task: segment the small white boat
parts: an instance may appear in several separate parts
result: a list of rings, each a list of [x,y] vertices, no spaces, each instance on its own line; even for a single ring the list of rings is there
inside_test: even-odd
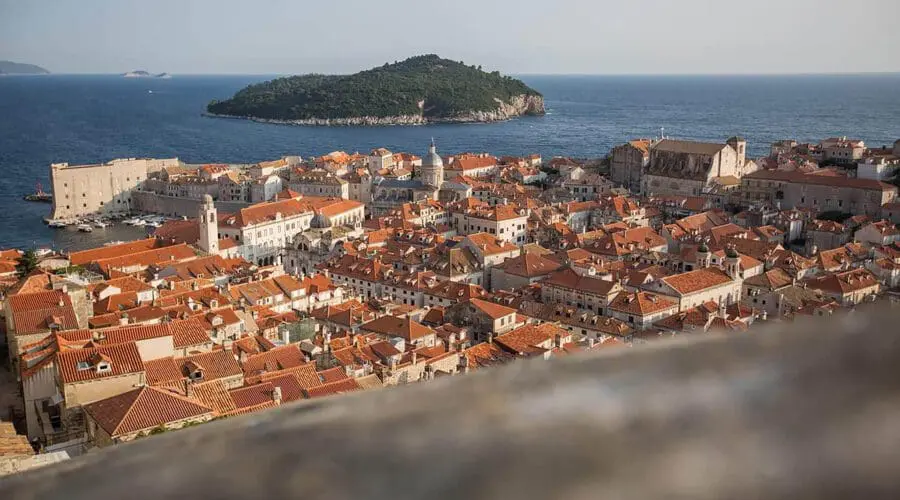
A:
[[[147,222],[146,225],[148,227],[158,228],[162,226],[162,223],[155,221],[150,221],[152,222]]]
[[[99,229],[103,229],[107,227],[108,227],[109,224],[105,222],[101,221],[96,221],[93,226]]]
[[[36,250],[35,251],[35,255],[38,257],[44,257],[53,254],[53,250],[52,250],[48,248],[41,248]]]
[[[77,230],[81,232],[85,232],[89,233],[93,231],[93,228],[88,224],[80,224],[77,226]]]
[[[111,246],[118,245],[124,243],[124,241],[119,240],[116,240],[105,243],[104,242],[104,246]]]
[[[52,228],[63,228],[67,225],[63,222],[54,220],[48,223],[48,226]]]

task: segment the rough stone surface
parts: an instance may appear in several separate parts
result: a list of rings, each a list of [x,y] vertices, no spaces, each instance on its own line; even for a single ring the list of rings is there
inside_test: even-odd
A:
[[[386,117],[367,116],[335,119],[317,118],[298,120],[280,120],[215,114],[207,113],[209,116],[223,118],[246,119],[263,123],[279,124],[303,126],[382,126],[405,125],[423,125],[431,123],[483,123],[505,121],[518,117],[528,115],[542,115],[545,111],[543,97],[523,94],[512,98],[509,103],[496,98],[498,108],[494,111],[487,112],[481,111],[476,111],[448,118],[428,118],[421,114]]]
[[[521,362],[501,369],[401,388],[291,405],[265,413],[226,420],[118,446],[52,466],[0,480],[3,499],[47,498],[88,499],[130,498],[292,498],[321,499],[478,498],[507,499],[532,498],[624,498],[757,499],[900,498],[900,345],[896,329],[897,311],[858,312],[826,321],[776,325],[775,331],[709,336],[556,361]]]

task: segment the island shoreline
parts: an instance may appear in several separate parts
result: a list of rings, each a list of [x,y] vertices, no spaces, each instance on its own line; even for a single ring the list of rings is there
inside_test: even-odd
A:
[[[264,124],[303,127],[384,127],[423,126],[452,124],[457,125],[486,125],[507,122],[522,118],[540,118],[546,114],[526,114],[501,118],[481,120],[475,120],[467,117],[461,118],[426,118],[416,115],[392,117],[361,117],[330,119],[323,119],[317,118],[298,120],[282,120],[248,116],[220,114],[204,112],[200,116],[216,119],[244,120]]]

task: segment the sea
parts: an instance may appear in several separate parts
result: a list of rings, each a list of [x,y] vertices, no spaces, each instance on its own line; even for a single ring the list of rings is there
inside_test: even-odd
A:
[[[547,115],[491,124],[448,124],[421,126],[310,128],[205,117],[202,113],[209,100],[227,98],[248,84],[271,79],[270,75],[178,76],[168,79],[130,79],[112,75],[53,75],[0,77],[0,248],[47,248],[71,250],[142,237],[147,230],[120,225],[88,234],[76,232],[74,228],[50,229],[41,220],[49,214],[50,204],[23,202],[22,196],[34,191],[38,182],[48,189],[50,163],[87,164],[125,157],[177,157],[189,163],[215,162],[248,163],[289,155],[314,156],[337,150],[366,152],[376,147],[422,154],[433,137],[441,153],[484,151],[499,155],[568,156],[586,158],[604,157],[613,146],[633,138],[659,136],[720,142],[735,134],[746,138],[751,156],[765,155],[772,141],[788,138],[811,142],[836,135],[864,139],[869,146],[888,145],[900,137],[900,74],[854,75],[731,76],[519,76],[545,96]]]

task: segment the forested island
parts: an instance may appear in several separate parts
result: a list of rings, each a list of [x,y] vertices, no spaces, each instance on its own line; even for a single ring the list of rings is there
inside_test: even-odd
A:
[[[246,87],[227,100],[210,102],[206,109],[211,115],[304,125],[364,125],[419,124],[434,122],[485,122],[505,120],[519,116],[544,114],[543,96],[519,80],[493,72],[486,72],[477,67],[441,58],[436,55],[424,55],[349,75],[329,75],[313,74],[280,78]]]
[[[0,75],[41,74],[49,74],[50,72],[44,68],[36,65],[24,63],[20,63],[9,61],[0,61]]]
[[[123,77],[130,78],[160,78],[167,79],[172,77],[168,73],[152,74],[146,71],[142,70],[135,70],[122,74]]]

